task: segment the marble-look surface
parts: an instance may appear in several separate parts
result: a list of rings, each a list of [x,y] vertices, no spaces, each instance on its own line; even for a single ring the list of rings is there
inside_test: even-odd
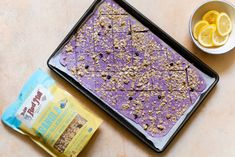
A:
[[[205,54],[195,47],[192,42],[189,35],[188,24],[190,16],[194,8],[205,0],[179,0],[175,1],[171,0],[166,1],[158,0],[127,0],[150,19],[167,32],[180,43],[190,50],[220,74],[220,81],[218,85],[206,99],[163,154],[158,154],[153,151],[110,117],[93,103],[48,69],[46,63],[47,59],[69,31],[86,10],[92,2],[92,0],[62,0],[58,1],[54,0],[0,0],[0,89],[1,93],[0,98],[0,115],[9,104],[14,101],[23,85],[32,73],[39,67],[48,72],[64,88],[74,95],[81,103],[85,105],[104,120],[103,124],[85,149],[79,156],[84,157],[176,157],[206,157],[210,156],[217,157],[235,157],[235,151],[235,90],[234,80],[235,74],[235,49],[231,52],[226,54],[217,56]],[[27,138],[20,135],[0,123],[0,157],[21,157],[30,156],[34,157],[49,156],[47,154]],[[228,1],[235,3],[235,0]]]

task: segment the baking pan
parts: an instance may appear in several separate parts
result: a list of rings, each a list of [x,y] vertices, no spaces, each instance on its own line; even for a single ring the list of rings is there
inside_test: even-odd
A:
[[[49,68],[67,81],[101,108],[135,135],[141,140],[157,152],[162,152],[172,140],[192,114],[202,102],[219,80],[218,74],[205,64],[171,37],[125,1],[121,0],[96,0],[72,29],[50,57],[47,62]],[[189,94],[190,103],[178,119],[174,121],[172,114],[164,115],[170,119],[168,131],[167,130],[168,122],[164,128],[165,121],[161,121],[161,116],[158,120],[156,128],[152,128],[139,117],[135,117],[135,119],[140,118],[138,122],[123,114],[117,110],[98,96],[81,83],[67,71],[63,70],[63,66],[58,64],[60,54],[61,56],[62,51],[70,42],[78,30],[82,28],[87,21],[92,18],[97,11],[103,15],[110,16],[107,9],[106,11],[104,7],[104,12],[100,12],[102,5],[108,3],[118,7],[118,15],[124,14],[126,16],[130,16],[130,20],[137,20],[138,23],[143,26],[143,29],[135,30],[134,29],[130,30],[132,38],[134,38],[134,33],[139,35],[147,32],[157,37],[162,49],[156,52],[163,52],[168,54],[168,59],[173,53],[177,53],[177,57],[179,57],[182,62],[187,61],[188,67],[182,70],[178,70],[176,73],[185,73],[188,83],[190,76],[190,72],[194,72],[189,69],[193,67],[203,79],[205,86],[202,91],[193,91],[192,87],[189,89],[190,84],[187,85],[187,90],[184,91]],[[174,76],[170,73],[175,73],[175,69],[167,70],[167,77],[169,73],[169,79]],[[192,101],[193,98],[192,93],[200,93],[194,101]],[[171,86],[169,94],[169,96],[174,96],[172,86]],[[145,86],[137,93],[145,92]],[[164,95],[167,102],[173,100]],[[116,16],[114,10],[112,10],[112,18]],[[174,93],[181,93],[176,88]],[[169,48],[169,52],[164,49],[164,47]],[[162,74],[164,70],[159,70]],[[93,24],[93,33],[95,33],[94,28]],[[134,39],[130,40],[134,43]],[[131,64],[135,64],[133,60]],[[182,77],[184,75],[177,74]],[[187,103],[183,101],[180,103]],[[173,105],[177,104],[175,101]],[[182,104],[178,104],[179,107]],[[132,57],[133,59],[133,52]]]

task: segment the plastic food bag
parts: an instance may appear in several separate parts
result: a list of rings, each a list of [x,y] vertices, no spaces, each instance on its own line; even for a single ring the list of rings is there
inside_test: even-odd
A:
[[[61,157],[74,157],[78,155],[87,143],[101,123],[101,120],[86,110],[68,93],[57,86],[52,78],[40,70],[37,70],[28,81],[23,88],[17,100],[7,108],[2,117],[2,121],[7,125],[20,133],[28,136],[36,143],[51,155]]]

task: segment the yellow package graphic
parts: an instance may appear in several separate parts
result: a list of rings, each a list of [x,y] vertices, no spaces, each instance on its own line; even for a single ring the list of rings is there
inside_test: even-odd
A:
[[[52,79],[46,74],[40,70],[36,71],[31,78],[24,87],[21,92],[17,101],[10,106],[4,113],[2,117],[3,122],[17,131],[24,134],[29,136],[32,140],[38,144],[50,154],[53,156],[64,157],[76,157],[81,151],[88,142],[101,123],[102,121],[79,104],[77,100],[68,93],[57,86]]]

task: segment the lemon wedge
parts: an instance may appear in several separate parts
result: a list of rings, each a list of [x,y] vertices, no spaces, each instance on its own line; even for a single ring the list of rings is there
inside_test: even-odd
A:
[[[224,45],[227,41],[229,37],[229,35],[223,36],[222,36],[217,32],[219,31],[215,31],[212,35],[212,39],[214,47],[215,46],[220,46]]]
[[[230,18],[226,13],[222,12],[223,13],[220,13],[218,17],[216,22],[218,33],[222,36],[226,36],[231,32],[232,28],[232,23]]]
[[[212,47],[213,45],[212,36],[213,34],[216,30],[216,25],[212,24],[210,25],[209,25],[203,28],[200,32],[198,38],[199,43],[203,46],[206,47]]]
[[[203,20],[208,21],[209,24],[216,24],[217,18],[219,16],[219,12],[215,10],[210,10],[212,11],[208,11],[202,18]]]
[[[200,20],[202,21],[197,22],[194,27],[193,31],[193,35],[196,40],[197,40],[200,32],[203,27],[204,29],[204,27],[209,25],[210,24],[206,21],[204,20]]]

